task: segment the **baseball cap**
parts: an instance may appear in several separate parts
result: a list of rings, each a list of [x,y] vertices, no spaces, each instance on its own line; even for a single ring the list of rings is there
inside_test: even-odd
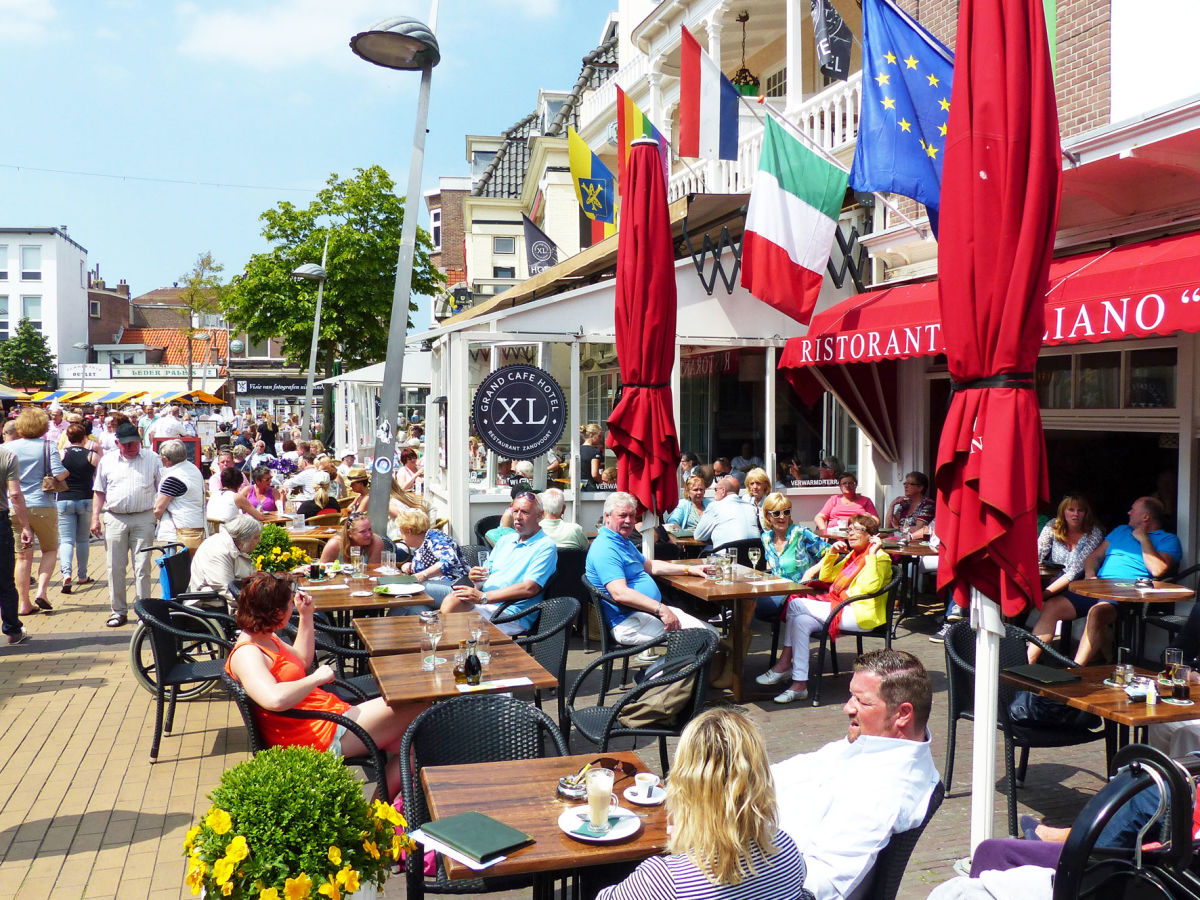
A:
[[[132,443],[141,441],[141,436],[136,426],[128,422],[124,422],[118,426],[116,433],[116,440],[120,443]]]

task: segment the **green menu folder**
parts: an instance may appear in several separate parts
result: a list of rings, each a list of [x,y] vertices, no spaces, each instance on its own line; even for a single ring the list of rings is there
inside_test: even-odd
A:
[[[480,863],[484,863],[496,857],[533,842],[533,837],[480,812],[471,811],[430,822],[420,827],[426,834]]]

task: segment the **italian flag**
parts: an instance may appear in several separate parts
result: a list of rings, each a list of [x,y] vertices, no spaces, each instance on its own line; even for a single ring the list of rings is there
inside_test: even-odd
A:
[[[848,173],[823,159],[788,134],[771,118],[767,118],[759,169],[752,190],[746,220],[741,267],[741,285],[757,298],[807,325],[814,310],[834,238],[837,221],[847,189]]]

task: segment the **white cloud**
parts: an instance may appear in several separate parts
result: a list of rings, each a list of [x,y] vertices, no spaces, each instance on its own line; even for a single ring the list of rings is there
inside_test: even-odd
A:
[[[24,43],[45,41],[49,35],[48,25],[58,16],[53,4],[48,0],[0,0],[0,22],[4,23],[0,30],[0,42]]]

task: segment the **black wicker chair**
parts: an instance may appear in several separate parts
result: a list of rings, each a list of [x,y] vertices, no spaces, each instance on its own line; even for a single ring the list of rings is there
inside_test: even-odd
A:
[[[1144,604],[1139,621],[1138,646],[1144,650],[1146,643],[1146,627],[1150,626],[1167,631],[1169,640],[1173,646],[1178,634],[1184,630],[1189,617],[1175,612],[1175,604],[1171,604]],[[1167,580],[1181,584],[1188,578],[1200,571],[1200,563],[1186,568]]]
[[[154,678],[156,698],[155,730],[150,753],[151,763],[156,762],[163,733],[171,734],[176,703],[181,687],[199,682],[216,682],[221,676],[227,652],[234,644],[211,632],[204,635],[202,644],[197,644],[197,632],[172,623],[172,613],[182,607],[157,598],[141,598],[134,603],[134,610],[148,631],[154,662]],[[185,640],[192,649],[187,655],[182,649]]]
[[[599,629],[601,656],[599,661],[603,661],[603,670],[598,702],[602,705],[610,686],[614,661],[619,658],[622,662],[621,684],[625,683],[628,677],[629,661],[631,654],[624,653],[624,645],[617,643],[606,623],[600,595],[597,589],[587,580],[586,576],[581,576],[580,582],[586,591],[592,607],[595,611]],[[655,641],[645,646],[652,646],[662,641]]]
[[[498,515],[490,515],[483,517],[476,522],[473,530],[476,540],[476,544],[480,545],[488,549],[492,546],[486,537],[486,532],[500,526],[502,516]]]
[[[400,746],[401,777],[405,817],[411,831],[431,820],[420,778],[425,766],[452,765],[539,758],[567,754],[567,748],[553,720],[542,711],[524,701],[497,695],[464,695],[439,703],[422,712],[407,729]],[[420,900],[426,893],[474,895],[529,886],[533,882],[530,876],[448,881],[440,855],[435,878],[425,878],[419,854],[406,868],[407,900]]]
[[[748,554],[749,550],[756,548],[762,550],[762,543],[759,537],[728,542],[719,546],[714,547],[713,553],[719,553],[725,550],[734,550],[736,554],[736,560],[739,565],[746,567],[750,567],[750,562]]]
[[[1105,738],[1103,728],[1089,729],[1073,726],[1025,725],[1011,721],[1009,709],[1018,689],[1000,681],[996,724],[1004,735],[1009,834],[1017,837],[1017,787],[1025,782],[1030,748],[1074,746]],[[948,790],[952,790],[957,723],[959,719],[974,720],[975,649],[977,636],[967,621],[960,621],[952,626],[945,640],[946,665],[948,678],[948,716],[947,751],[944,780]],[[1028,643],[1038,644],[1045,654],[1067,668],[1077,667],[1074,661],[1058,653],[1025,630],[1008,624],[1005,637],[1000,640],[999,670],[1026,663]],[[1021,750],[1019,764],[1015,763],[1016,748]]]
[[[586,613],[589,607],[589,597],[581,582],[585,570],[587,550],[571,548],[559,548],[556,568],[545,585],[544,597],[574,597],[579,603],[580,609],[584,614],[580,618],[584,636],[585,648],[588,640],[588,617]]]
[[[490,547],[485,544],[464,544],[460,546],[465,563],[470,568],[475,567],[479,565],[479,552],[490,552]]]
[[[335,626],[314,619],[314,662],[328,662],[336,671],[338,680],[352,684],[367,700],[381,695],[377,681],[368,671],[369,652],[361,644],[354,629]],[[294,614],[290,623],[276,633],[294,643],[299,618]],[[344,695],[338,688],[331,691],[351,703],[353,698]]]
[[[884,596],[885,620],[883,624],[867,632],[842,632],[841,636],[856,638],[856,651],[859,656],[864,652],[863,639],[868,637],[882,639],[887,649],[891,648],[893,635],[894,597],[891,593],[896,590],[901,581],[901,575],[897,574],[882,589],[869,594],[852,596],[834,606],[821,630],[815,633],[818,637],[818,652],[816,664],[810,674],[809,682],[811,702],[814,707],[819,705],[827,644],[831,654],[832,672],[835,677],[839,674],[836,641],[830,638],[830,627],[840,616],[844,606],[857,601]],[[793,653],[797,652],[797,648],[793,648]]]
[[[661,769],[664,776],[668,773],[666,738],[679,736],[683,728],[702,708],[707,687],[709,663],[717,645],[717,635],[704,627],[667,632],[663,640],[652,641],[606,653],[591,662],[581,673],[572,686],[567,698],[568,717],[580,735],[606,753],[613,738],[624,736],[641,737],[658,738]],[[623,656],[628,657],[665,641],[667,652],[656,665],[663,673],[652,680],[646,680],[629,691],[611,706],[600,705],[576,708],[575,700],[591,672]],[[624,709],[652,689],[688,678],[694,679],[690,702],[672,719],[646,726],[632,727],[622,724],[620,717]]]
[[[386,756],[363,727],[345,716],[320,710],[298,710],[294,709],[270,713],[282,717],[300,719],[319,719],[333,722],[343,726],[360,740],[367,751],[363,756],[343,757],[346,763],[363,769],[368,779],[376,784],[376,796],[384,802],[390,802],[394,795],[393,786],[387,784]],[[272,746],[261,732],[255,714],[263,711],[247,693],[242,685],[223,671],[220,680],[230,692],[239,710],[248,733],[251,753],[256,754]],[[357,702],[367,699],[359,693],[348,683],[334,681],[329,687],[341,687],[341,692],[354,699],[347,702]]]
[[[576,618],[580,608],[579,601],[573,597],[553,597],[541,601],[530,609],[493,618],[492,624],[501,624],[527,615],[536,610],[537,616],[536,625],[529,634],[516,638],[515,643],[523,648],[544,668],[556,677],[558,684],[556,689],[558,708],[558,721],[565,740],[569,735],[569,723],[565,711],[565,680],[569,645],[570,627]],[[541,690],[535,690],[535,701],[541,709]]]
[[[886,846],[879,852],[869,876],[869,887],[863,895],[864,900],[894,900],[911,856],[923,832],[942,803],[946,792],[944,783],[940,782],[934,787],[924,819],[917,827],[893,835]]]

